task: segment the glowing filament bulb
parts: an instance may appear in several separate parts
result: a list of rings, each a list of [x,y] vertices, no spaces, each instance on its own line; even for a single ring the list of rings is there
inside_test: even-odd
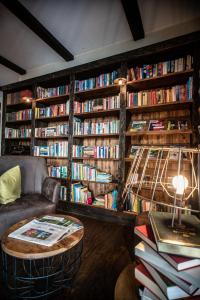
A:
[[[188,186],[188,182],[187,178],[182,175],[178,175],[174,177],[173,176],[172,183],[173,185],[176,190],[176,194],[183,195],[183,194],[185,190]]]

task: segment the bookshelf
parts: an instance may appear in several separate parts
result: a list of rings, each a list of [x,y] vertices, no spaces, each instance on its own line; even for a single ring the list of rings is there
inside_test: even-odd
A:
[[[115,218],[122,221],[127,218],[131,218],[135,213],[124,211],[124,205],[121,196],[132,159],[130,155],[131,146],[144,145],[166,146],[175,145],[190,146],[199,144],[199,135],[197,130],[199,123],[199,64],[198,56],[200,33],[194,33],[186,36],[163,42],[115,56],[28,80],[3,87],[4,103],[2,139],[2,154],[9,154],[9,143],[29,145],[29,154],[46,158],[50,176],[62,182],[61,193],[66,201],[61,201],[59,205],[60,209],[82,214],[88,214],[98,216],[102,218]],[[86,202],[74,201],[74,187],[83,189],[84,193],[91,192],[93,200],[100,195],[104,195],[117,189],[118,193],[117,199],[114,209],[105,204],[100,206],[102,199],[92,204]],[[30,89],[33,95],[33,101],[29,102],[21,101],[14,103],[7,102],[7,95],[18,92]],[[9,139],[5,132],[6,127],[16,129],[31,129],[30,135],[25,138],[16,136]],[[15,120],[11,118],[11,113],[32,110],[31,118]],[[107,182],[96,182],[97,171],[113,175]],[[138,131],[130,130],[132,122],[146,121],[145,129]],[[121,85],[113,83],[116,77],[127,78],[125,84]],[[74,167],[81,172],[82,177],[74,177]],[[136,78],[131,78],[131,72],[140,75]],[[150,129],[150,122],[152,127],[160,126],[159,130]],[[6,120],[6,113],[10,113],[10,118]],[[189,64],[192,56],[194,62]],[[153,68],[160,70],[157,74]],[[171,71],[168,67],[174,64]],[[161,63],[165,63],[161,71]],[[156,126],[152,121],[158,121]],[[93,176],[86,175],[94,172]],[[79,182],[83,187],[78,187]],[[141,76],[143,71],[145,75]],[[156,162],[152,159],[152,163]]]

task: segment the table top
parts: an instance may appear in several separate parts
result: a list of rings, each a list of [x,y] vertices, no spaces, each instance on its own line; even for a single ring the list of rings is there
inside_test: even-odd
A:
[[[65,252],[75,246],[83,237],[84,231],[84,227],[71,235],[64,238],[50,247],[45,246],[8,237],[9,234],[32,220],[35,218],[31,218],[19,222],[11,227],[3,234],[1,242],[2,250],[6,253],[14,257],[22,259],[38,259],[45,258],[57,255]],[[49,214],[59,217],[66,217],[71,220],[83,226],[82,222],[76,218],[67,215],[53,214]]]

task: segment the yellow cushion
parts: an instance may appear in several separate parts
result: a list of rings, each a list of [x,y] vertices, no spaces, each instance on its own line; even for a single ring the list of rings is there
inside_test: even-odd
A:
[[[21,167],[17,166],[10,169],[0,176],[0,204],[6,204],[15,200],[20,197],[21,193],[21,175],[20,168]]]

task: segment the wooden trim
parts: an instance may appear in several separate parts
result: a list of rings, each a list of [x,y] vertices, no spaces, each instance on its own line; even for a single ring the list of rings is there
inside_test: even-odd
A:
[[[2,56],[0,56],[0,64],[1,64],[13,71],[21,75],[27,74],[26,73],[26,71],[25,70],[14,63],[7,59]]]

